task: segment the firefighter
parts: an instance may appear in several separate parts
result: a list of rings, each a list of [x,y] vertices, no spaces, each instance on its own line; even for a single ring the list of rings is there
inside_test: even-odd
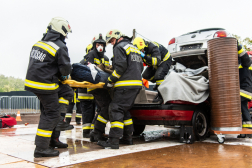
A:
[[[68,33],[73,32],[67,20],[63,18],[59,17],[54,17],[51,21],[48,26],[48,30],[41,40],[34,44],[31,51],[29,61],[25,82],[25,90],[33,92],[37,96],[41,103],[41,114],[36,135],[35,142],[36,147],[34,153],[34,157],[41,157],[58,156],[60,152],[49,147],[50,141],[54,138],[59,137],[59,131],[67,130],[69,125],[64,122],[60,118],[60,109],[59,98],[63,97],[63,98],[67,100],[71,100],[73,96],[73,93],[68,85],[64,85],[59,82],[59,80],[65,80],[70,73],[71,69],[70,59],[68,55],[68,50],[66,46],[65,39]]]
[[[95,116],[95,101],[100,107],[100,100],[98,96],[97,98],[97,94],[102,96],[104,97],[106,93],[102,94],[100,94],[104,92],[103,90],[99,91],[101,89],[91,89],[87,88],[87,93],[80,93],[87,98],[91,98],[93,99],[88,102],[89,101],[83,101],[81,104],[83,119],[83,137],[90,137],[90,133],[94,128],[93,120]],[[81,61],[82,64],[87,65],[88,63],[92,63],[93,64],[98,65],[102,63],[107,66],[109,65],[109,61],[108,57],[104,55],[106,44],[105,40],[103,39],[102,34],[99,34],[92,39],[93,48],[88,54],[84,56],[84,60]],[[82,94],[87,94],[85,95]]]
[[[155,89],[156,91],[158,87],[164,80],[164,78],[167,74],[172,64],[172,58],[170,55],[169,51],[162,45],[155,42],[152,42],[146,41],[139,37],[136,37],[133,42],[133,45],[137,46],[138,49],[143,52],[142,57],[144,63],[150,66],[146,68],[142,75],[144,79],[146,79],[154,83],[156,83]],[[162,101],[162,97],[160,93],[158,91],[158,95],[154,101],[155,102]]]
[[[112,65],[114,69],[113,73],[109,76],[107,81],[104,86],[106,88],[114,86],[114,91],[113,98],[110,104],[109,109],[109,117],[111,126],[109,134],[109,139],[106,141],[98,141],[98,145],[99,145],[105,148],[119,149],[119,138],[122,137],[120,143],[128,144],[132,144],[132,134],[134,130],[133,123],[129,110],[133,105],[136,97],[142,87],[142,81],[141,75],[143,68],[143,64],[140,51],[131,43],[132,38],[130,38],[124,35],[118,30],[110,30],[106,35],[106,42],[113,44],[113,56],[114,54]],[[96,129],[96,122],[95,127]]]
[[[241,104],[242,120],[242,127],[252,129],[252,126],[250,113],[248,107],[248,102],[251,101],[252,97],[252,68],[251,64],[252,62],[248,54],[247,53],[239,43],[238,44],[238,57],[239,69],[240,87]],[[237,137],[240,137],[242,138],[246,136],[245,135],[241,135]]]
[[[71,121],[73,110],[75,103],[76,105],[76,111],[75,120],[77,125],[80,125],[81,123],[82,114],[81,109],[80,101],[78,99],[78,89],[74,88],[73,87],[74,93],[74,97],[69,104],[65,118],[66,118],[66,122],[69,124]]]

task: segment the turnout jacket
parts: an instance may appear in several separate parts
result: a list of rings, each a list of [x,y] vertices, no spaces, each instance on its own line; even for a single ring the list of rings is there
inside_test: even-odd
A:
[[[98,65],[102,63],[106,66],[109,66],[109,59],[105,54],[104,56],[104,52],[100,53],[95,49],[91,50],[88,54],[84,56],[84,62],[83,59],[80,63],[84,64],[85,65],[89,64],[87,63],[89,62],[93,64],[94,64]]]
[[[145,41],[145,43],[146,47],[144,49],[145,55],[143,59],[143,60],[147,65],[157,67],[163,62],[168,61],[172,61],[172,58],[168,50],[162,45],[155,42],[151,42]]]
[[[130,39],[126,37],[124,37],[121,41],[115,44],[113,48],[113,53],[114,55],[112,65],[114,69],[113,73],[108,77],[108,82],[110,83],[114,83],[114,87],[117,88],[117,87],[124,88],[141,88],[142,86],[141,74],[143,70],[143,64],[140,51],[131,43],[130,44]]]
[[[238,56],[239,70],[240,86],[241,90],[243,90],[252,93],[252,68],[251,63],[252,63],[251,59],[248,55],[247,52],[243,49],[242,45],[238,44],[238,52],[239,58]],[[251,96],[246,94],[246,92],[242,92],[242,91],[240,92],[241,96],[246,98],[251,99]]]
[[[46,94],[51,94],[59,91],[59,78],[61,75],[65,76],[71,74],[71,68],[70,59],[68,55],[68,49],[64,41],[64,37],[59,33],[52,30],[48,30],[47,34],[41,40],[34,44],[30,53],[30,57],[25,82],[25,90],[30,91],[35,93]]]

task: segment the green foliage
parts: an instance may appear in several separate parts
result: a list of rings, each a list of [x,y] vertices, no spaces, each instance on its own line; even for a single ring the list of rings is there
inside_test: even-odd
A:
[[[0,92],[4,92],[17,91],[24,91],[24,80],[18,78],[10,77],[12,76],[8,77],[4,76],[5,75],[0,75]]]
[[[233,34],[233,38],[234,36],[238,41],[238,42],[242,44],[244,48],[248,51],[251,51],[252,49],[252,39],[251,39],[248,37],[247,37],[244,39],[243,40],[240,36],[236,35]]]

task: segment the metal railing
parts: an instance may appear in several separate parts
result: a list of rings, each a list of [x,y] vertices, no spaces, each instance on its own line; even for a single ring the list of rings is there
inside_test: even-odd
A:
[[[21,113],[40,113],[40,103],[39,99],[35,96],[0,96],[0,115],[5,114],[16,114],[19,110],[20,112]]]

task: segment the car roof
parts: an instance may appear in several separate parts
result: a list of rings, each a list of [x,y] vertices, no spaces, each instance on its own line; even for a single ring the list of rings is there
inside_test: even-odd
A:
[[[199,33],[205,31],[219,30],[226,30],[222,28],[205,28],[207,29],[202,29],[191,32],[181,35],[182,36],[195,33]]]

